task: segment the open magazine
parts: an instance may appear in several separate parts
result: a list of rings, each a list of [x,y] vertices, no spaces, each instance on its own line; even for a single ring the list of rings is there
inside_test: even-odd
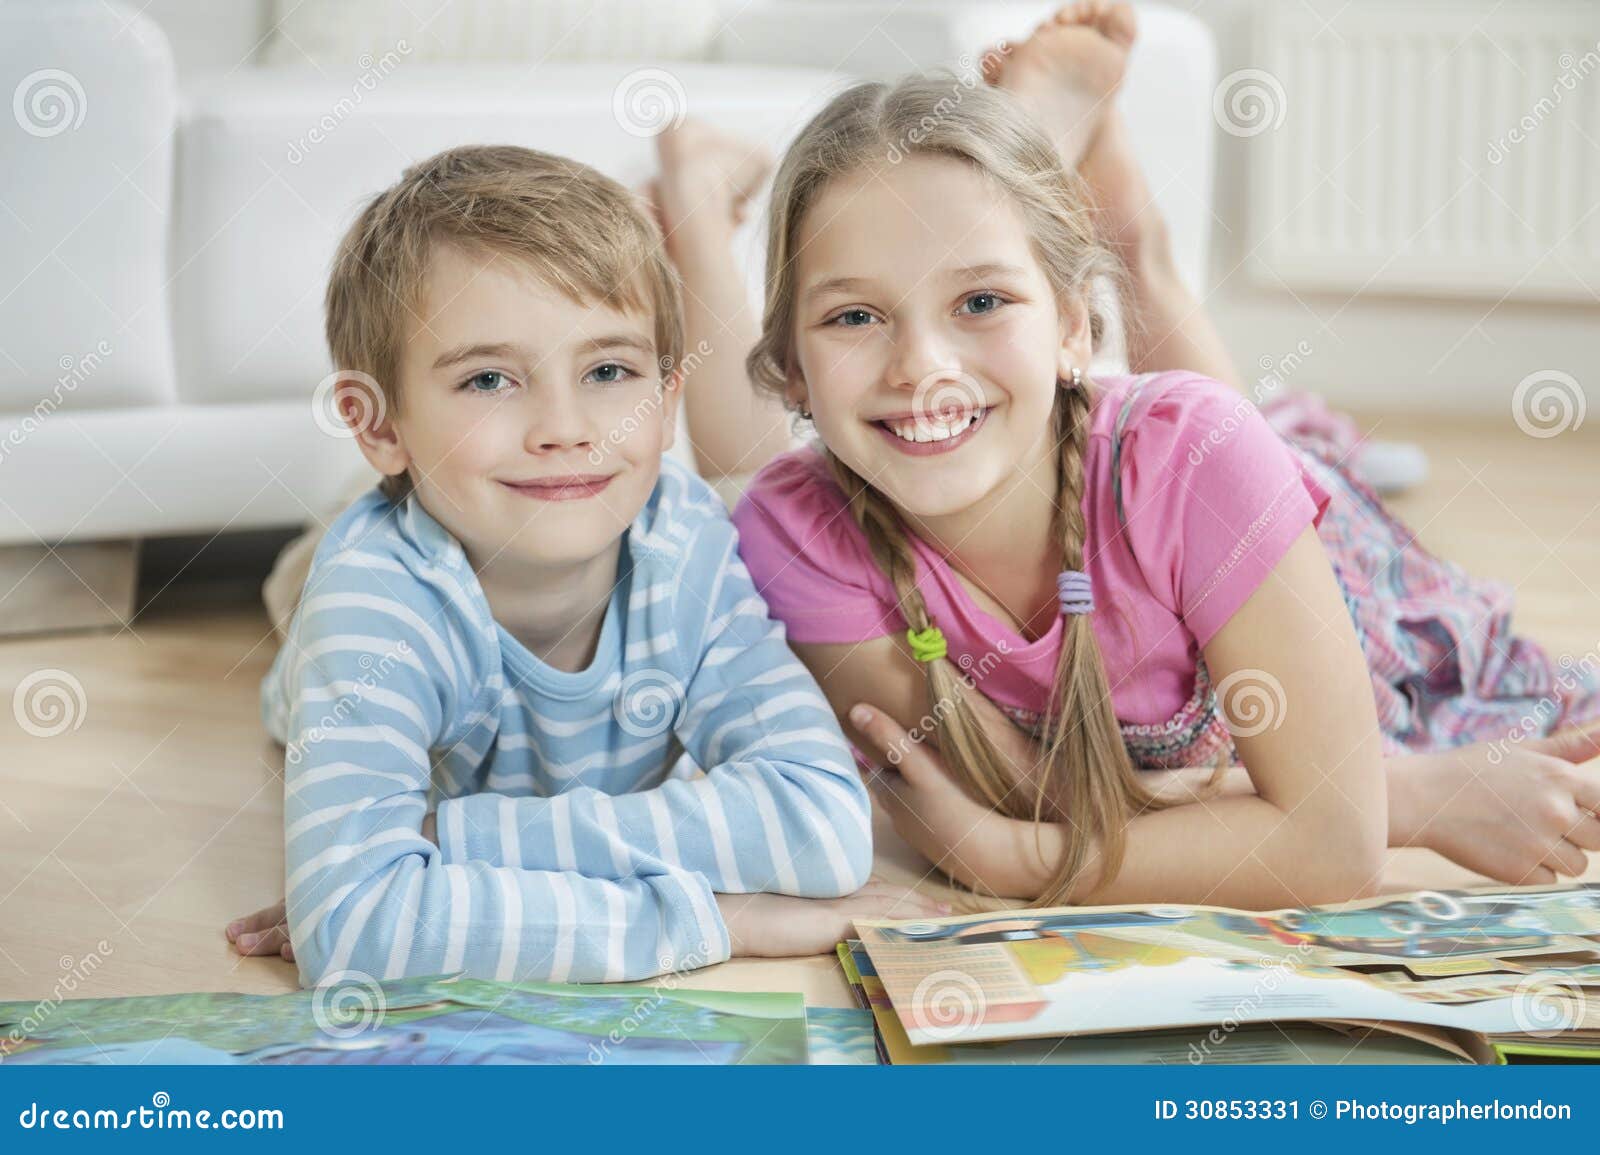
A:
[[[1600,882],[1551,886],[1417,892],[1337,905],[1259,912],[1186,905],[1095,907],[1011,910],[914,922],[858,921],[859,947],[840,952],[861,1003],[877,1015],[881,1048],[889,1061],[1143,1061],[1154,1049],[1195,1062],[1230,1060],[1220,1052],[1265,1044],[1281,1052],[1292,1030],[1326,1057],[1342,1046],[1355,1062],[1600,1061]],[[969,1046],[1017,1040],[1050,1041],[996,1052]]]

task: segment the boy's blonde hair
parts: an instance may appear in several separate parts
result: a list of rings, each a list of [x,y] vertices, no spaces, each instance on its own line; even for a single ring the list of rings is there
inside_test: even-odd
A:
[[[389,413],[398,413],[403,403],[397,379],[403,345],[423,321],[419,314],[430,260],[438,245],[454,245],[472,253],[503,256],[519,262],[579,304],[601,303],[616,310],[652,314],[657,357],[664,376],[681,358],[683,340],[681,291],[677,275],[666,257],[659,228],[628,189],[585,164],[528,148],[504,146],[458,146],[409,167],[397,183],[369,201],[341,241],[333,263],[325,300],[327,342],[336,369],[366,373],[378,382]],[[382,492],[395,501],[412,488],[408,474],[384,478]]]
[[[830,183],[868,167],[886,167],[907,155],[947,157],[970,166],[1003,187],[1024,219],[1036,257],[1059,302],[1082,299],[1090,311],[1091,336],[1098,343],[1105,326],[1092,289],[1098,277],[1120,286],[1125,275],[1096,235],[1091,209],[1076,175],[1064,170],[1055,148],[1021,105],[1000,89],[939,75],[911,77],[894,85],[863,83],[839,95],[803,129],[778,168],[772,200],[763,331],[746,364],[756,386],[782,395],[791,374],[799,375],[793,359],[797,242],[805,216]],[[1051,701],[1044,719],[1039,767],[1017,767],[995,746],[965,698],[973,683],[951,658],[924,662],[930,711],[946,766],[997,810],[1012,817],[1067,824],[1073,832],[1064,858],[1041,899],[1044,906],[1078,900],[1118,874],[1125,849],[1125,826],[1133,813],[1163,805],[1140,781],[1123,742],[1101,656],[1087,614],[1066,615]],[[900,613],[915,631],[934,625],[915,580],[916,566],[904,521],[890,501],[823,446],[826,458],[877,563],[896,591]],[[1054,520],[1064,570],[1084,569],[1084,465],[1092,406],[1089,390],[1058,381],[1054,418],[1059,477]],[[1083,878],[1097,849],[1101,867],[1093,880]]]

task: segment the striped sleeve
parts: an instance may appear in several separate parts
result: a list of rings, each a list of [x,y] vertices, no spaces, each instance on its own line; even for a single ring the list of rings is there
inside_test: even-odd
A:
[[[285,823],[287,920],[304,986],[358,975],[380,979],[458,971],[495,980],[626,981],[721,961],[729,955],[727,936],[705,878],[641,853],[628,879],[591,877],[578,870],[541,870],[482,861],[448,862],[420,832],[428,797],[432,750],[459,738],[460,720],[482,706],[476,688],[486,683],[470,625],[453,616],[448,598],[422,581],[349,564],[331,566],[311,584],[280,662],[286,718]]]
[[[703,775],[670,778],[654,789],[612,796],[582,787],[548,798],[478,794],[442,802],[439,811],[440,844],[447,861],[484,860],[616,878],[629,877],[640,860],[658,859],[704,876],[715,893],[774,892],[807,897],[835,897],[852,893],[866,883],[872,865],[870,802],[838,723],[812,675],[791,652],[736,552],[736,533],[725,518],[709,523],[695,537],[677,592],[681,639],[699,639],[685,679],[675,678],[682,697],[675,734]],[[640,683],[659,690],[659,677]]]

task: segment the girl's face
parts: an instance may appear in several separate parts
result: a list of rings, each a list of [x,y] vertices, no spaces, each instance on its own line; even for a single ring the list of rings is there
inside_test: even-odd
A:
[[[1073,365],[1086,369],[1091,351],[1087,310],[1080,299],[1060,305],[1034,256],[1024,221],[1006,192],[965,162],[946,157],[912,156],[893,166],[862,170],[827,187],[804,216],[797,240],[794,351],[798,374],[788,387],[790,404],[809,403],[819,435],[831,451],[903,510],[922,519],[968,510],[1055,452],[1052,415],[1059,379],[1070,379]]]

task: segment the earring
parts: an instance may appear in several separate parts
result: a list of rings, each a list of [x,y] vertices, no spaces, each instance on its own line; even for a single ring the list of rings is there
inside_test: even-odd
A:
[[[1073,389],[1081,389],[1083,382],[1083,373],[1080,367],[1073,365],[1071,372],[1071,385]]]
[[[810,421],[812,418],[812,413],[809,407],[803,403],[800,406],[800,416],[805,420]]]

